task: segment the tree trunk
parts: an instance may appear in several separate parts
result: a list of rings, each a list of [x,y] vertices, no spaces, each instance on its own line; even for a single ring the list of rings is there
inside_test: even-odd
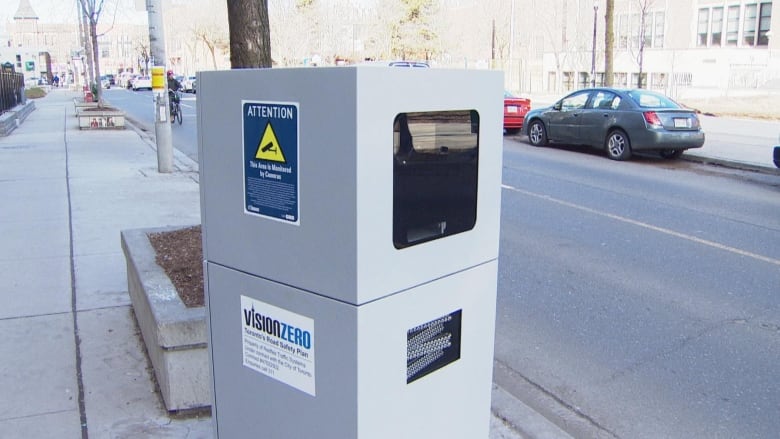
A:
[[[614,41],[614,0],[606,0],[605,23],[605,72],[604,83],[606,87],[612,87],[614,84],[614,67],[613,63]]]
[[[103,104],[102,97],[102,84],[100,78],[99,50],[97,38],[97,24],[94,20],[90,20],[90,35],[92,43],[93,54],[94,64],[94,71],[96,84],[97,96],[94,97],[100,108]]]
[[[231,68],[235,69],[246,68],[256,68],[271,67],[270,31],[269,27],[268,0],[227,0],[230,42],[230,53]]]
[[[215,53],[216,49],[215,44],[208,42],[205,39],[204,41],[210,53],[213,67],[214,71],[218,69],[217,64]]]
[[[85,67],[85,84],[89,89],[94,81],[94,58],[93,60],[94,53],[92,49],[92,44],[93,44],[90,32],[90,28],[86,10],[82,8],[82,12],[81,16],[83,25],[83,35],[86,60],[87,65]]]

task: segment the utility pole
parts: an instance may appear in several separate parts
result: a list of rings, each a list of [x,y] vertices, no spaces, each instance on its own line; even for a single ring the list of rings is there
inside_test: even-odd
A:
[[[491,50],[491,68],[495,68],[496,64],[496,28],[495,19],[493,19],[492,24]]]
[[[596,54],[597,32],[598,4],[598,0],[594,0],[593,5],[594,14],[593,19],[593,24],[592,47],[592,55],[591,78],[591,87],[595,87],[596,82],[596,78],[595,76],[596,72],[595,67]]]
[[[158,173],[170,173],[173,169],[173,154],[168,92],[167,94],[167,84],[164,90],[155,93],[155,132],[158,162]],[[150,49],[153,66],[160,66],[165,69],[166,54],[161,0],[146,0],[146,6],[148,14]]]

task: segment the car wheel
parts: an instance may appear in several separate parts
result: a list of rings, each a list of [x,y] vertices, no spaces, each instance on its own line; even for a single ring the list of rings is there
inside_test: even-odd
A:
[[[678,159],[683,154],[684,150],[685,149],[668,149],[666,150],[661,150],[660,153],[661,157],[665,159]]]
[[[547,144],[547,139],[546,130],[543,123],[539,120],[535,120],[530,123],[528,130],[528,135],[530,143],[535,146],[543,146]]]
[[[629,138],[622,130],[617,129],[610,132],[606,140],[606,148],[609,159],[621,161],[629,159],[631,156],[631,150]]]

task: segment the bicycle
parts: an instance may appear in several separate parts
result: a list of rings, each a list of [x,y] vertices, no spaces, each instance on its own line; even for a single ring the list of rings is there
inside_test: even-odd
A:
[[[181,125],[183,121],[182,117],[182,113],[180,105],[180,96],[178,92],[170,91],[169,90],[170,111],[170,115],[171,123],[175,123],[173,122],[176,121]]]

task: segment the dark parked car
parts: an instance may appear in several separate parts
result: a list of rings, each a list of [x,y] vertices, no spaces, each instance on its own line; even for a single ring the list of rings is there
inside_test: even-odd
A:
[[[778,145],[774,147],[773,154],[773,161],[776,166],[776,167],[780,168],[780,145]],[[778,143],[780,143],[780,136],[778,136]]]
[[[506,134],[515,134],[519,133],[523,126],[524,117],[530,109],[531,103],[530,99],[517,97],[508,92],[505,91],[504,98],[504,122],[503,126]]]
[[[634,151],[657,151],[663,158],[679,158],[685,150],[703,146],[706,137],[695,112],[681,106],[663,94],[643,89],[626,89],[594,88],[576,91],[559,100],[551,107],[532,110],[526,115],[523,126],[524,133],[528,135],[530,143],[536,146],[542,146],[552,142],[568,144],[588,145],[606,150],[608,157],[614,160],[628,160]]]

